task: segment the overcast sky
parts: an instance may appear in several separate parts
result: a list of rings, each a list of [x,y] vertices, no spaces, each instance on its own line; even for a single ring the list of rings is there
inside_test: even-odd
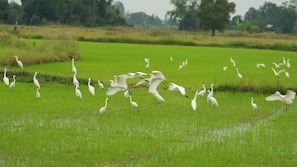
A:
[[[142,11],[149,15],[150,15],[154,14],[158,16],[162,19],[165,17],[166,12],[173,9],[175,7],[170,4],[170,0],[118,0],[121,1],[124,5],[126,13],[128,11],[132,13]],[[229,2],[234,2],[236,5],[236,13],[233,15],[240,15],[244,16],[245,12],[247,12],[250,7],[253,7],[257,9],[264,4],[265,1],[274,3],[278,5],[281,5],[281,3],[287,1],[285,0],[229,0]]]
[[[114,0],[114,2],[119,1],[120,1],[124,4],[125,10],[127,13],[129,11],[130,13],[139,12],[141,11],[146,13],[146,14],[150,15],[154,14],[158,16],[162,19],[164,18],[167,11],[171,10],[175,7],[170,4],[170,0]],[[244,16],[245,12],[247,12],[250,7],[253,7],[257,9],[264,4],[265,1],[274,3],[278,5],[281,5],[281,3],[287,1],[285,0],[229,0],[229,2],[234,2],[236,5],[236,13],[233,15],[240,15]],[[16,2],[20,3],[20,0],[14,0]],[[8,0],[11,1],[13,1],[12,0]]]

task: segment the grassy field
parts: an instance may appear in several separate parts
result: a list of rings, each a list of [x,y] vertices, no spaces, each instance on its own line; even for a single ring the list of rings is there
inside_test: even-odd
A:
[[[223,33],[217,33],[215,37],[211,37],[209,32],[189,32],[179,31],[173,28],[161,27],[163,28],[153,27],[112,27],[90,28],[82,27],[56,26],[39,27],[19,25],[16,36],[23,38],[45,39],[54,36],[63,36],[76,38],[77,40],[84,41],[114,42],[117,43],[128,43],[159,44],[180,45],[203,46],[226,47],[253,48],[264,49],[297,51],[296,39],[297,39],[296,35],[279,34],[272,32],[256,33],[252,34],[239,31],[227,31]],[[0,32],[6,32],[11,33],[14,25],[0,25]]]
[[[283,112],[284,105],[280,102],[265,102],[265,96],[272,94],[279,88],[284,92],[288,87],[296,91],[297,70],[295,64],[297,60],[295,52],[226,48],[196,47],[153,45],[140,45],[80,42],[81,60],[74,62],[78,71],[77,77],[81,82],[80,89],[83,95],[82,101],[75,97],[74,88],[71,81],[67,84],[56,84],[40,79],[41,89],[41,99],[35,99],[36,88],[32,82],[20,82],[24,79],[16,77],[16,86],[12,92],[4,83],[0,84],[0,104],[1,108],[0,117],[1,139],[0,166],[283,166],[295,166],[297,159],[297,142],[295,135],[296,105],[292,104],[287,112]],[[137,89],[133,86],[138,80],[134,79],[128,81],[133,99],[139,104],[139,108],[132,110],[130,102],[124,99],[122,92],[112,96],[105,96],[106,88],[102,91],[95,83],[99,79],[108,87],[109,81],[113,76],[130,72],[142,71],[149,74],[153,70],[161,70],[164,74],[167,80],[159,86],[159,91],[165,100],[164,104],[159,102],[147,91],[147,84]],[[44,75],[51,75],[63,77],[72,77],[70,60],[66,62],[33,65],[24,67],[24,71],[31,72],[38,71],[37,77]],[[220,105],[216,109],[206,102],[206,96],[197,98],[198,110],[193,112],[190,105],[196,89],[200,90],[205,83],[208,89],[211,83],[215,83],[215,90],[214,94]],[[275,77],[271,69],[273,62],[282,62],[283,57],[290,60],[292,67],[286,69],[290,74],[290,78],[286,78],[283,73],[279,78]],[[168,91],[168,85],[170,81],[186,87],[188,99],[177,92]],[[244,77],[243,81],[238,79],[235,71],[230,62],[230,57],[236,60],[237,66]],[[92,84],[96,89],[96,96],[89,95],[86,82],[86,78],[92,78]],[[234,88],[252,88],[253,92],[237,91],[222,91],[225,86],[230,85]],[[105,114],[101,116],[98,110],[103,106],[105,97],[109,97],[108,107]],[[7,76],[11,79],[13,74],[22,70],[16,67],[9,67]],[[250,102],[252,96],[258,105],[258,111],[253,113]],[[150,58],[151,63],[150,70],[145,70],[144,57]],[[184,69],[178,70],[179,65],[188,58],[188,65]],[[256,68],[256,63],[266,63],[266,68]],[[228,66],[228,70],[223,73],[223,66]],[[5,52],[0,44],[0,53]],[[175,61],[168,61],[171,55]]]

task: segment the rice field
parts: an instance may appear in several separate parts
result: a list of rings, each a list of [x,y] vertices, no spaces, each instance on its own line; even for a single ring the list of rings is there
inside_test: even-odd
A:
[[[63,84],[53,84],[40,79],[40,100],[35,97],[36,89],[33,82],[21,82],[16,75],[16,87],[11,91],[2,83],[0,87],[0,118],[0,148],[0,166],[295,166],[297,159],[297,139],[295,138],[296,104],[291,104],[287,112],[283,111],[284,105],[281,101],[268,102],[264,98],[279,89],[283,92],[289,88],[296,91],[297,71],[295,64],[297,60],[295,52],[226,48],[196,47],[153,45],[140,45],[100,43],[80,42],[81,60],[75,62],[78,80],[85,81],[92,77],[92,84],[95,88],[96,92],[95,96],[90,95],[86,82],[81,82],[80,89],[83,96],[82,101],[75,96],[73,83]],[[159,93],[166,99],[164,103],[159,102],[155,97],[148,93],[148,84],[138,87],[133,86],[139,81],[135,79],[128,80],[129,89],[134,100],[140,107],[132,109],[130,102],[124,98],[122,91],[110,97],[105,94],[110,80],[116,75],[139,71],[149,73],[153,70],[161,70],[167,79],[158,87]],[[54,63],[26,66],[23,71],[32,72],[38,71],[37,77],[44,74],[64,77],[72,77],[70,59],[69,62]],[[216,108],[206,102],[206,95],[197,98],[197,111],[193,111],[190,104],[196,90],[201,90],[204,83],[209,90],[211,82],[215,84],[214,94],[220,105]],[[290,74],[289,79],[282,73],[279,77],[275,77],[271,69],[273,62],[282,62],[283,58],[290,59],[292,67],[286,69]],[[168,84],[172,82],[184,86],[187,92],[188,99],[177,92],[169,91]],[[227,84],[233,88],[240,87],[255,87],[266,91],[222,91]],[[243,77],[243,81],[238,78],[235,69],[230,62],[230,56],[234,59]],[[103,116],[99,112],[99,108],[103,106],[105,97],[109,98],[107,109]],[[253,111],[250,102],[252,96],[259,107],[257,111]],[[13,73],[22,69],[15,67],[8,70],[8,76],[11,80]],[[150,58],[150,70],[145,68],[144,58]],[[179,65],[187,59],[189,64],[179,71]],[[101,90],[97,84],[97,80],[102,81],[106,87]],[[266,68],[256,68],[256,63],[266,63]],[[222,71],[224,66],[228,67],[226,72]],[[168,59],[173,56],[173,63]]]

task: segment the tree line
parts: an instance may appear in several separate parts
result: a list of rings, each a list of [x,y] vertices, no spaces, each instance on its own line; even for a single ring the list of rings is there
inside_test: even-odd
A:
[[[114,5],[113,0],[21,0],[22,5],[12,2],[10,3],[6,0],[0,0],[0,22],[11,24],[17,21],[22,24],[31,25],[57,24],[78,25],[88,26],[89,27],[110,25],[113,26],[123,25],[127,25],[127,21],[117,8],[116,3]]]
[[[165,20],[161,20],[158,16],[152,15],[148,15],[144,12],[126,13],[124,6],[120,1],[115,2],[112,0],[27,0],[21,0],[22,6],[12,1],[9,4],[7,0],[0,0],[0,23],[13,24],[17,21],[21,24],[30,25],[62,24],[78,26],[96,27],[97,26],[116,26],[139,25],[177,25],[179,30],[188,31],[193,31],[210,30],[214,37],[216,31],[222,32],[228,29],[239,31],[253,32],[272,31],[276,31],[280,33],[297,33],[297,0],[288,0],[284,2],[279,6],[273,3],[266,2],[257,9],[252,7],[242,16],[237,15],[231,18],[231,14],[235,12],[236,4],[227,0],[170,0],[170,3],[174,6],[173,10],[167,12]],[[272,27],[267,28],[267,24]]]
[[[272,31],[276,31],[280,33],[297,33],[297,26],[296,22],[297,18],[297,0],[289,0],[284,2],[279,6],[273,3],[265,2],[263,6],[261,6],[257,9],[252,7],[246,12],[244,16],[239,15],[235,16],[230,20],[230,14],[234,13],[236,4],[228,2],[228,0],[170,0],[170,2],[175,8],[174,10],[166,12],[170,17],[178,22],[178,26],[180,30],[191,31],[207,30],[211,30],[213,36],[216,30],[223,32],[226,28],[241,31],[246,31],[251,33],[255,32]]]

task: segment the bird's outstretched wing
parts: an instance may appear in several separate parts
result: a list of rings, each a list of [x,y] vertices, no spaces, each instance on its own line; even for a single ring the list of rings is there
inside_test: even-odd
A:
[[[285,100],[280,97],[282,96],[280,96],[278,91],[276,92],[272,95],[269,96],[264,99],[267,101],[273,101],[280,100],[278,101],[283,101]]]
[[[296,92],[291,90],[287,90],[287,92],[285,96],[285,99],[290,100],[291,100],[295,99],[296,93]]]
[[[170,83],[169,88],[169,90],[173,91],[174,90],[178,90],[181,94],[185,96],[186,95],[186,91],[184,87],[178,85],[173,83]]]
[[[154,78],[156,79],[151,79],[150,86],[149,87],[149,91],[150,93],[157,92],[157,88],[159,85],[164,79],[160,78]]]
[[[118,91],[123,90],[121,88],[117,87],[109,87],[106,93],[106,95],[110,95],[109,96],[116,94]]]

